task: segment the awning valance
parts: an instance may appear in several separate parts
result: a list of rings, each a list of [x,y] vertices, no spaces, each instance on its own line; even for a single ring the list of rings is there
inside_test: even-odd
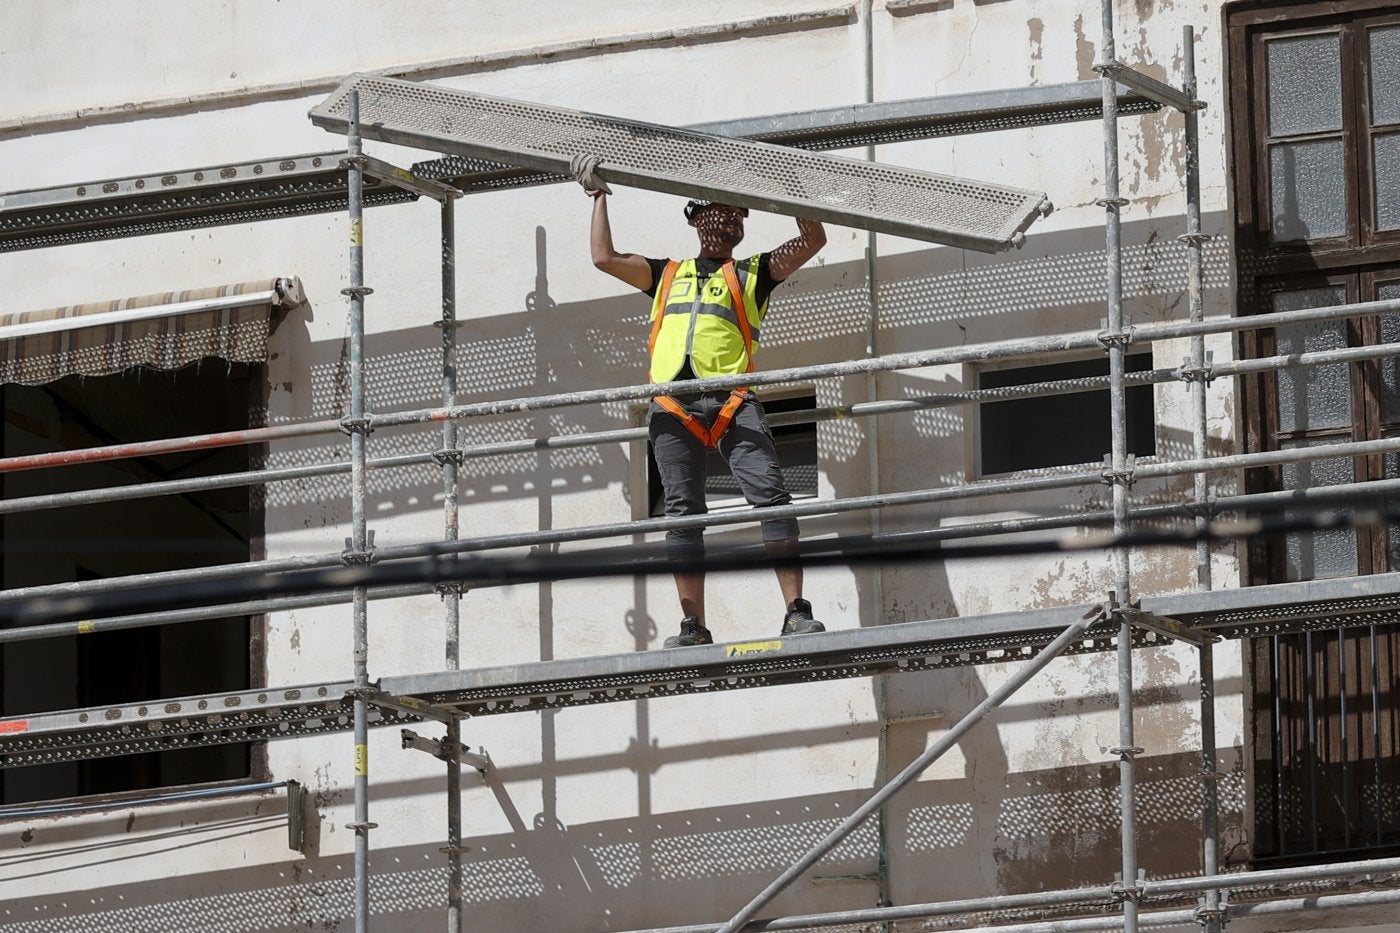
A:
[[[300,280],[291,276],[101,302],[0,315],[0,383],[43,384],[71,374],[94,376],[113,374],[134,367],[176,369],[208,356],[235,362],[258,362],[266,360],[271,310],[301,304],[304,300]]]

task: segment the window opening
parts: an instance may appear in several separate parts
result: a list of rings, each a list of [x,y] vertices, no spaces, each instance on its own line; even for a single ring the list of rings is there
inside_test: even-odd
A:
[[[246,487],[0,516],[0,571],[5,589],[249,560],[262,532],[261,501]],[[248,689],[253,685],[252,622],[242,617],[0,645],[1,707],[5,716]],[[208,359],[176,371],[134,370],[101,377],[70,376],[41,386],[2,385],[4,457],[249,428],[262,406],[263,366]],[[0,771],[0,802],[13,803],[251,777],[251,746],[231,744]],[[8,474],[3,477],[5,498],[249,470],[256,452],[241,446]]]
[[[982,476],[1073,464],[1098,463],[1112,450],[1109,389],[1105,386],[1102,390],[982,403],[979,407],[977,440],[978,472]],[[979,370],[976,377],[980,390],[1107,375],[1109,366],[1106,356],[1089,359],[1011,368]],[[1129,453],[1138,456],[1155,455],[1155,422],[1152,385],[1131,385],[1125,390]],[[1151,370],[1151,353],[1125,355],[1126,372],[1142,372]]]

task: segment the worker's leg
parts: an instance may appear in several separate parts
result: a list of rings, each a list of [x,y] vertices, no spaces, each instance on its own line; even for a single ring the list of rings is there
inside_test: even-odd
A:
[[[648,424],[654,459],[662,482],[664,514],[669,517],[706,513],[704,448],[677,419],[652,403]],[[675,573],[675,584],[683,616],[694,617],[698,625],[704,625],[704,574],[700,572]],[[703,531],[699,528],[668,530],[666,540],[668,558],[679,560],[700,559],[704,554]]]
[[[803,583],[803,572],[800,564],[792,563],[774,567],[784,600],[785,607],[791,609],[795,600],[802,597]],[[765,541],[765,550],[771,558],[796,558],[799,554],[797,537],[774,541]]]
[[[757,508],[787,505],[791,500],[782,478],[775,445],[760,402],[752,394],[740,408],[719,446],[748,502]],[[794,563],[775,568],[785,607],[784,634],[815,632],[823,630],[822,624],[812,619],[810,604],[802,598],[803,576],[801,566]],[[796,557],[798,553],[798,524],[795,518],[765,520],[761,527],[767,553],[774,557]]]

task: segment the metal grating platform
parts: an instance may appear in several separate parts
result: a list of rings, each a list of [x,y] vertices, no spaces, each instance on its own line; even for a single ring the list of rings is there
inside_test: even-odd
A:
[[[985,252],[998,252],[1020,243],[1028,226],[1050,207],[1043,193],[666,127],[375,76],[353,76],[309,114],[314,123],[336,133],[348,131],[348,95],[353,90],[360,92],[360,130],[365,137],[485,160],[500,161],[541,172],[567,175],[570,158],[582,152],[603,158],[603,173],[612,182],[674,194],[703,198]]]
[[[346,210],[344,151],[279,158],[0,194],[0,251],[11,251]],[[1102,116],[1102,85],[1096,80],[785,113],[687,127],[700,132],[814,150],[834,149],[1096,119]],[[413,165],[415,178],[445,181],[466,193],[560,182],[563,177],[483,160],[451,156]],[[404,188],[402,173],[383,172],[365,177],[367,207],[413,200],[416,192]],[[1119,115],[1128,116],[1158,111],[1162,105],[1130,90],[1119,90]]]
[[[1085,612],[1082,608],[1067,608],[829,632],[795,639],[773,639],[698,647],[681,653],[656,651],[384,678],[377,684],[382,695],[400,708],[373,707],[372,726],[417,721],[408,710],[428,703],[471,717],[795,683],[819,681],[1029,658]],[[351,729],[351,681],[165,700],[0,719],[0,769],[218,744],[228,744],[345,731]],[[1117,626],[1092,630],[1068,654],[1112,649]],[[1150,633],[1143,633],[1142,645],[1166,641]]]
[[[1103,110],[1102,84],[1097,79],[1059,84],[860,104],[692,125],[687,130],[817,151],[840,149],[1101,119]],[[521,187],[564,181],[561,176],[478,159],[450,156],[413,164],[412,171],[421,177],[443,180],[465,192]],[[1158,112],[1163,105],[1133,91],[1120,89],[1116,100],[1120,118]]]
[[[347,210],[347,175],[341,164],[347,153],[341,151],[203,168],[0,194],[0,251],[11,251],[236,223],[248,223],[275,218]],[[398,185],[369,175],[365,180],[365,203],[375,205],[411,201],[418,195]]]
[[[1084,613],[1083,607],[1060,608],[832,631],[816,635],[697,647],[680,652],[654,651],[385,678],[378,685],[382,696],[399,707],[371,707],[373,726],[417,722],[412,708],[429,704],[466,716],[494,715],[1009,661],[1028,659]],[[0,768],[348,731],[351,727],[350,681],[31,715],[0,720]],[[1400,620],[1400,573],[1144,599],[1143,610],[1226,638],[1239,638],[1390,623]],[[1083,654],[1116,649],[1117,624],[1094,625],[1067,653]],[[1150,647],[1171,641],[1156,631],[1134,630],[1135,647]]]

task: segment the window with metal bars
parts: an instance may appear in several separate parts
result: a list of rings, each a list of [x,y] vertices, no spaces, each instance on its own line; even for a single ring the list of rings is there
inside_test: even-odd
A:
[[[1343,2],[1239,4],[1228,12],[1237,254],[1241,313],[1267,313],[1400,297],[1400,4],[1375,0]],[[1388,625],[1323,629],[1254,639],[1250,646],[1256,863],[1317,861],[1400,850],[1400,701],[1395,684],[1400,653],[1400,630]],[[1241,386],[1248,449],[1279,450],[1400,436],[1400,371],[1394,357],[1289,369],[1249,378]],[[1283,534],[1252,541],[1248,554],[1250,583],[1295,581],[1400,570],[1396,529],[1337,529]],[[1240,335],[1240,354],[1258,357],[1400,341],[1400,314],[1284,326]],[[1400,476],[1395,454],[1330,458],[1250,470],[1245,479],[1249,491],[1345,485]]]

